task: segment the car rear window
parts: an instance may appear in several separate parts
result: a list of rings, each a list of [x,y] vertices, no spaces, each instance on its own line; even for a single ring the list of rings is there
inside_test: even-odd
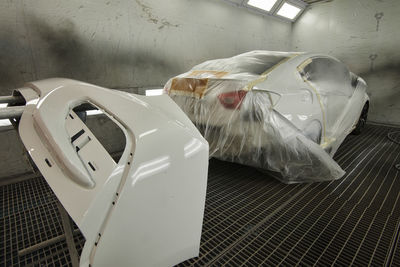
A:
[[[193,68],[193,70],[202,70],[225,71],[231,73],[249,73],[257,75],[261,75],[262,74],[283,60],[288,58],[292,55],[290,53],[278,52],[255,51],[247,53],[242,54],[229,58],[219,59],[207,61],[198,65]]]

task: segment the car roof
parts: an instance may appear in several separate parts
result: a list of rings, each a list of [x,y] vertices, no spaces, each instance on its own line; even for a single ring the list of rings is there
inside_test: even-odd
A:
[[[251,70],[251,64],[260,64],[260,62],[269,63],[271,60],[271,67],[288,58],[291,59],[283,63],[289,67],[296,67],[305,61],[311,58],[316,57],[326,57],[331,59],[338,60],[328,55],[318,53],[302,52],[289,52],[279,51],[257,50],[251,51],[236,55],[231,57],[216,59],[205,61],[193,67],[192,70],[215,70],[226,71],[230,72],[235,73],[245,72],[246,66]],[[246,65],[243,67],[236,67],[240,65]]]

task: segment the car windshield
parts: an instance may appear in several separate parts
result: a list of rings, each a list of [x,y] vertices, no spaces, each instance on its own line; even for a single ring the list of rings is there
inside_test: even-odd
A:
[[[231,73],[248,73],[256,75],[260,75],[283,60],[292,56],[292,53],[279,52],[259,51],[254,51],[242,54],[229,58],[219,59],[207,61],[198,65],[193,68],[193,70],[204,70],[219,71],[223,71]]]

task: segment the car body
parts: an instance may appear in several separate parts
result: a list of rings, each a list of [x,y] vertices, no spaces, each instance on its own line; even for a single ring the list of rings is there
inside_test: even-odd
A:
[[[204,209],[208,166],[208,144],[188,118],[168,96],[147,97],[104,88],[82,82],[66,79],[48,79],[29,83],[15,91],[15,94],[24,97],[26,104],[19,125],[19,133],[27,150],[60,202],[79,228],[86,240],[80,259],[80,266],[172,266],[199,254],[200,240]],[[125,148],[119,161],[115,162],[93,133],[85,124],[74,108],[87,103],[94,105],[119,126],[125,137]]]
[[[209,142],[211,155],[217,158],[244,164],[281,173],[281,180],[288,183],[295,182],[330,180],[340,178],[345,172],[333,161],[332,157],[344,139],[356,126],[362,114],[363,107],[368,105],[369,99],[366,93],[366,84],[363,79],[350,72],[344,64],[331,56],[311,53],[298,53],[263,51],[253,51],[229,58],[206,61],[194,67],[190,71],[170,79],[164,89],[185,112]]]

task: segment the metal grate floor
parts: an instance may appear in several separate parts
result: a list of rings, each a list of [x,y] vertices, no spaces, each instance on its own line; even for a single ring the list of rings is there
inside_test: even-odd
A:
[[[369,265],[380,266],[387,265],[400,266],[400,240],[399,236],[400,220],[400,173],[393,165],[400,163],[400,146],[387,138],[387,133],[397,129],[388,127],[368,125],[362,135],[348,137],[335,156],[337,161],[347,173],[342,179],[330,182],[309,184],[285,185],[252,168],[230,163],[212,160],[210,164],[205,213],[200,252],[200,256],[180,264],[181,266],[222,265],[324,265]],[[57,208],[58,201],[42,177],[0,187],[0,237],[0,266],[39,265],[65,266],[71,262],[66,239],[21,256],[18,251],[44,241],[64,234],[60,213]],[[79,254],[85,241],[82,235],[78,233],[74,236],[76,248]]]

